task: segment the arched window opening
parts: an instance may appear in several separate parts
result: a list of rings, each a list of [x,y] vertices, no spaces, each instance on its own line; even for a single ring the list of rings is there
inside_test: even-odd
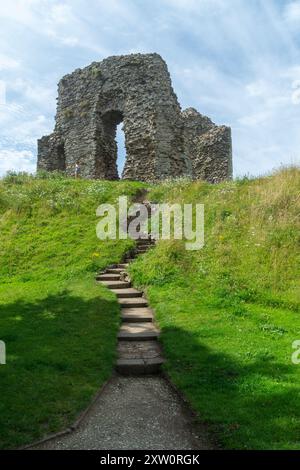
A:
[[[104,172],[107,179],[111,179],[113,180],[121,178],[125,159],[125,137],[122,129],[123,113],[117,110],[112,109],[105,112],[101,117],[102,125],[102,129],[98,143],[99,154],[100,158],[99,163],[100,171],[103,175],[103,166],[100,162],[104,162],[105,164]]]
[[[125,164],[126,157],[125,136],[123,129],[123,123],[121,122],[117,127],[116,139],[117,145],[117,165],[119,178],[123,177],[122,176],[123,169]]]

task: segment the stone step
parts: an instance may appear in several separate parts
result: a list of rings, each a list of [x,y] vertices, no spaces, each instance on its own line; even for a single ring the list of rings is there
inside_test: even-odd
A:
[[[145,341],[157,339],[159,335],[159,332],[153,323],[147,322],[140,323],[123,323],[118,334],[119,341]]]
[[[98,281],[102,284],[108,288],[113,289],[123,289],[131,287],[131,283],[130,282],[122,281],[118,280],[120,281]]]
[[[142,297],[143,293],[143,292],[140,291],[133,288],[126,288],[124,289],[112,289],[112,293],[113,292],[120,298],[131,298]]]
[[[117,371],[124,375],[137,375],[154,374],[159,372],[163,361],[159,344],[156,340],[151,340],[147,341],[120,341],[118,345],[118,352]]]
[[[120,263],[116,265],[116,268],[123,268],[123,270],[126,270],[127,266],[128,268],[128,263]]]
[[[152,322],[153,320],[153,311],[148,307],[144,307],[146,308],[123,308],[121,309],[121,313],[122,321],[127,322]]]
[[[116,369],[119,374],[126,376],[133,376],[152,375],[157,374],[161,371],[161,367],[164,362],[162,358],[157,358],[153,359],[145,359],[147,360],[139,359],[117,359]]]
[[[125,271],[124,270],[123,268],[107,268],[106,271],[108,273],[117,274]]]
[[[118,298],[118,301],[121,307],[126,308],[131,308],[146,307],[149,305],[148,304],[147,300],[142,297],[137,297],[135,298]]]
[[[147,249],[137,249],[136,252],[138,255],[141,254],[143,254],[147,252],[149,250]]]
[[[120,275],[118,274],[113,274],[107,273],[109,274],[103,274],[97,275],[96,280],[103,281],[115,281],[120,280]]]

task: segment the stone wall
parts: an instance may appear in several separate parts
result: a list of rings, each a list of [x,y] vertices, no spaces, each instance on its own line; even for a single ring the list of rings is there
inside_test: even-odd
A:
[[[125,56],[113,56],[67,75],[59,82],[56,121],[54,132],[49,136],[42,137],[38,142],[38,169],[65,171],[69,175],[74,174],[75,163],[79,164],[82,178],[118,179],[117,160],[116,127],[122,121],[125,135],[126,161],[122,178],[144,181],[154,181],[166,178],[185,176],[205,179],[215,182],[231,177],[231,142],[230,129],[223,126],[217,127],[210,120],[191,108],[182,113],[176,96],[173,90],[169,73],[166,64],[158,54],[134,54]]]
[[[215,183],[232,178],[232,156],[231,129],[226,126],[217,126],[207,117],[202,115],[193,108],[188,108],[182,112],[182,116],[184,123],[183,131],[184,139],[184,153],[189,156],[192,166],[192,174],[195,179],[202,179]]]

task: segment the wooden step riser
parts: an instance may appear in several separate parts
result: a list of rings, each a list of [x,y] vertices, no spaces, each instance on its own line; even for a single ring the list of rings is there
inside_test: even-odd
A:
[[[132,293],[130,292],[126,293],[122,292],[123,293],[115,292],[115,293],[119,299],[125,298],[138,298],[142,297],[143,293],[143,292],[136,293]]]
[[[119,373],[126,375],[140,375],[158,373],[163,362],[160,346],[156,340],[151,341],[119,341],[118,346],[118,350],[119,358],[117,362],[117,369]]]
[[[122,315],[121,318],[124,323],[136,323],[147,322],[152,323],[153,321],[153,317],[151,316],[147,317],[143,316],[140,317],[127,315]]]
[[[123,322],[130,322],[139,323],[148,322],[152,322],[154,317],[153,312],[149,307],[144,307],[146,308],[122,308],[121,311],[121,317]]]
[[[96,278],[97,281],[120,281],[120,275],[107,274],[101,274],[103,275],[98,275]]]
[[[106,273],[115,274],[119,274],[126,271],[124,270],[126,269],[118,268],[108,268],[107,270],[106,268]]]
[[[149,306],[146,300],[142,300],[139,302],[131,302],[129,298],[126,302],[126,299],[119,299],[118,298],[119,304],[122,308],[137,308],[141,307],[141,308]]]
[[[153,333],[155,332],[151,333],[135,333],[137,334],[119,333],[118,336],[118,340],[121,341],[150,341],[157,340],[158,336],[159,336],[158,333]]]
[[[130,282],[116,281],[112,282],[108,281],[97,281],[106,287],[110,289],[123,289],[132,287]]]
[[[113,289],[120,289],[129,288],[131,287],[131,283],[129,282],[127,282],[123,284],[121,282],[120,284],[113,286],[115,285],[112,285],[108,288]]]
[[[119,374],[126,376],[137,376],[152,375],[157,374],[161,372],[161,368],[163,361],[152,361],[134,360],[130,361],[122,360],[118,360],[117,363],[116,369]]]

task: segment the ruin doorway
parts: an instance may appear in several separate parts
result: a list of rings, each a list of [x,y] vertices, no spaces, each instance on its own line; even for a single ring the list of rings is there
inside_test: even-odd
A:
[[[57,170],[60,171],[65,172],[66,168],[66,157],[65,155],[64,144],[62,143],[58,145],[56,149],[57,159]]]
[[[102,132],[99,149],[102,157],[105,163],[105,170],[106,178],[114,180],[121,178],[121,173],[125,160],[124,147],[125,149],[125,137],[122,130],[123,124],[123,113],[117,110],[110,110],[101,115],[102,127]]]

